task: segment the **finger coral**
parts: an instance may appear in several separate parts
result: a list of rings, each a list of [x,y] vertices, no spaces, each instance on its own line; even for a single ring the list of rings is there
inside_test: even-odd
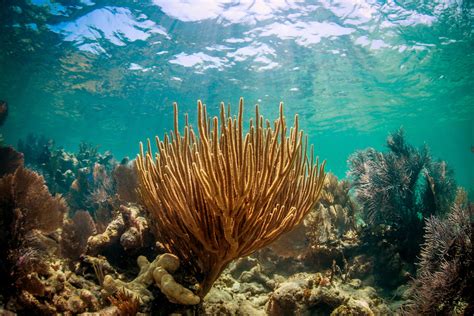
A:
[[[194,305],[200,303],[200,298],[196,295],[175,281],[173,277],[170,273],[175,272],[179,266],[179,259],[173,254],[166,253],[157,257],[153,262],[149,262],[144,256],[137,257],[137,263],[140,269],[139,275],[135,279],[128,283],[114,278],[110,275],[106,275],[104,279],[103,288],[106,295],[116,295],[117,292],[121,291],[127,295],[139,299],[143,304],[153,300],[154,297],[151,291],[147,289],[151,284],[155,283],[170,302],[188,305]]]
[[[154,222],[153,229],[159,240],[169,252],[175,254],[193,271],[200,284],[199,296],[203,297],[227,265],[234,259],[248,255],[269,244],[301,222],[318,200],[324,181],[324,163],[314,162],[312,148],[308,158],[307,141],[303,141],[303,133],[299,128],[297,115],[289,134],[281,103],[279,118],[272,123],[260,115],[258,105],[255,109],[255,119],[250,120],[248,133],[244,134],[243,121],[243,100],[240,99],[238,115],[230,117],[230,109],[226,110],[223,103],[220,109],[220,121],[216,116],[211,120],[207,114],[206,106],[198,100],[197,136],[186,115],[183,135],[178,129],[178,105],[174,104],[174,130],[162,140],[156,137],[158,151],[154,159],[149,141],[147,154],[142,147],[136,163],[139,177],[139,190],[144,204]]]

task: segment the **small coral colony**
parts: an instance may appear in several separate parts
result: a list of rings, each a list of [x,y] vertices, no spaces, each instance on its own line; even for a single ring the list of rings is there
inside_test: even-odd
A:
[[[359,151],[348,157],[348,179],[341,180],[324,170],[324,163],[315,158],[298,123],[297,115],[292,121],[284,116],[282,104],[277,119],[270,121],[261,117],[257,105],[253,119],[244,119],[242,98],[235,115],[222,104],[219,117],[209,118],[205,105],[198,101],[197,122],[179,125],[177,104],[174,108],[174,130],[141,146],[137,159],[117,161],[109,152],[102,153],[93,145],[81,143],[76,153],[68,152],[46,137],[31,135],[18,143],[17,149],[3,144],[0,148],[0,309],[1,315],[71,315],[75,314],[98,315],[362,315],[474,315],[473,206],[464,190],[456,185],[452,171],[445,162],[431,157],[427,147],[416,148],[406,142],[403,130],[393,132],[387,139],[386,150],[381,152],[371,148]],[[8,109],[7,102],[0,102],[0,123],[4,122]]]

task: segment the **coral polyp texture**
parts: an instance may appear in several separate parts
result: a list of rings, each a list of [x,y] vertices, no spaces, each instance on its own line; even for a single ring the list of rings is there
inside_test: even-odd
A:
[[[319,198],[324,181],[324,165],[314,161],[312,147],[308,158],[307,144],[299,128],[297,115],[289,132],[281,103],[279,118],[272,123],[259,114],[259,107],[255,106],[255,118],[250,120],[248,133],[244,134],[243,119],[243,99],[241,99],[237,116],[230,116],[230,109],[226,110],[223,103],[220,109],[220,119],[208,117],[205,105],[198,101],[197,136],[186,115],[184,130],[180,132],[178,124],[178,107],[174,104],[174,130],[162,140],[156,137],[158,151],[154,158],[149,140],[146,154],[141,145],[141,151],[137,159],[137,167],[139,178],[139,190],[144,204],[154,222],[153,230],[167,251],[177,255],[194,273],[200,284],[199,295],[203,297],[228,264],[234,259],[248,255],[269,244],[301,222]]]

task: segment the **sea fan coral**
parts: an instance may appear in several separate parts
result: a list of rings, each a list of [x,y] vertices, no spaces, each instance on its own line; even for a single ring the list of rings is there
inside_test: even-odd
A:
[[[58,245],[56,239],[52,236],[61,227],[67,207],[61,196],[51,196],[41,176],[20,166],[13,174],[9,174],[0,179],[0,277],[2,281],[1,292],[11,295],[11,286],[13,282],[17,289],[21,289],[22,297],[34,299],[34,295],[42,295],[38,291],[39,277],[50,274],[50,260],[58,251]]]
[[[61,226],[67,208],[62,196],[51,196],[44,182],[43,177],[38,174],[23,167],[18,167],[14,174],[5,176],[4,178],[0,179],[2,190],[3,199],[1,200],[2,204],[2,212],[13,212],[14,216],[14,234],[17,238],[34,229],[39,230],[46,234],[52,232]]]
[[[96,229],[95,224],[90,214],[86,211],[77,211],[72,218],[65,221],[62,232],[61,245],[61,251],[64,257],[75,260],[87,251],[87,241],[90,236],[96,233]]]
[[[230,117],[230,108],[226,114],[225,106],[221,103],[220,122],[216,116],[212,120],[207,117],[206,106],[198,101],[198,137],[194,132],[193,127],[188,123],[187,116],[183,134],[179,132],[177,104],[174,105],[174,131],[162,141],[156,138],[158,152],[153,160],[150,142],[148,142],[148,152],[144,154],[143,145],[136,162],[139,176],[139,189],[143,202],[154,221],[154,231],[167,250],[177,255],[195,274],[201,285],[199,296],[204,296],[229,262],[237,258],[248,255],[270,243],[302,221],[318,199],[324,182],[324,164],[314,163],[312,150],[308,159],[306,144],[303,140],[303,134],[299,129],[297,116],[288,138],[282,103],[280,107],[280,117],[272,124],[260,115],[258,105],[255,109],[255,121],[251,120],[248,134],[243,135],[243,102],[241,98],[237,117]]]
[[[418,266],[417,278],[412,286],[414,300],[408,307],[409,314],[418,315],[432,315],[436,314],[449,315],[472,315],[474,311],[474,252],[473,248],[474,236],[474,205],[465,203],[456,203],[445,220],[433,216],[427,220],[425,231],[425,241],[423,245]]]
[[[128,161],[124,161],[113,170],[113,177],[115,181],[117,193],[120,200],[124,202],[130,202],[134,203],[138,202],[137,189],[138,181],[137,176],[136,169],[134,164],[128,165]]]

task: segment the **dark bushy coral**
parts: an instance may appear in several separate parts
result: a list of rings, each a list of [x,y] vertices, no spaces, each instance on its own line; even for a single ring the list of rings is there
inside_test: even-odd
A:
[[[474,205],[464,202],[455,203],[450,214],[444,219],[433,216],[427,220],[425,231],[425,241],[422,248],[418,266],[417,277],[412,287],[414,301],[408,307],[409,314],[418,315],[472,315],[474,311],[474,251],[473,247],[474,237]]]
[[[372,148],[357,152],[349,158],[350,169],[348,174],[351,179],[357,200],[361,204],[364,218],[369,224],[378,224],[401,225],[409,218],[417,216],[416,197],[416,185],[424,167],[429,161],[428,151],[426,147],[419,150],[405,143],[403,130],[399,130],[388,137],[387,144],[390,152],[379,152]]]
[[[414,264],[422,241],[424,218],[434,214],[445,214],[454,198],[456,185],[451,171],[445,162],[434,162],[430,156],[426,146],[418,149],[408,144],[405,139],[403,130],[401,129],[388,137],[387,142],[388,152],[379,152],[372,148],[357,152],[349,158],[350,169],[348,174],[352,181],[355,195],[362,208],[362,216],[368,225],[362,230],[362,237],[367,245],[379,255],[380,262],[375,266],[392,267],[394,271],[405,268],[410,272],[414,272]],[[385,276],[382,280],[396,280]],[[390,258],[391,262],[385,262]]]

